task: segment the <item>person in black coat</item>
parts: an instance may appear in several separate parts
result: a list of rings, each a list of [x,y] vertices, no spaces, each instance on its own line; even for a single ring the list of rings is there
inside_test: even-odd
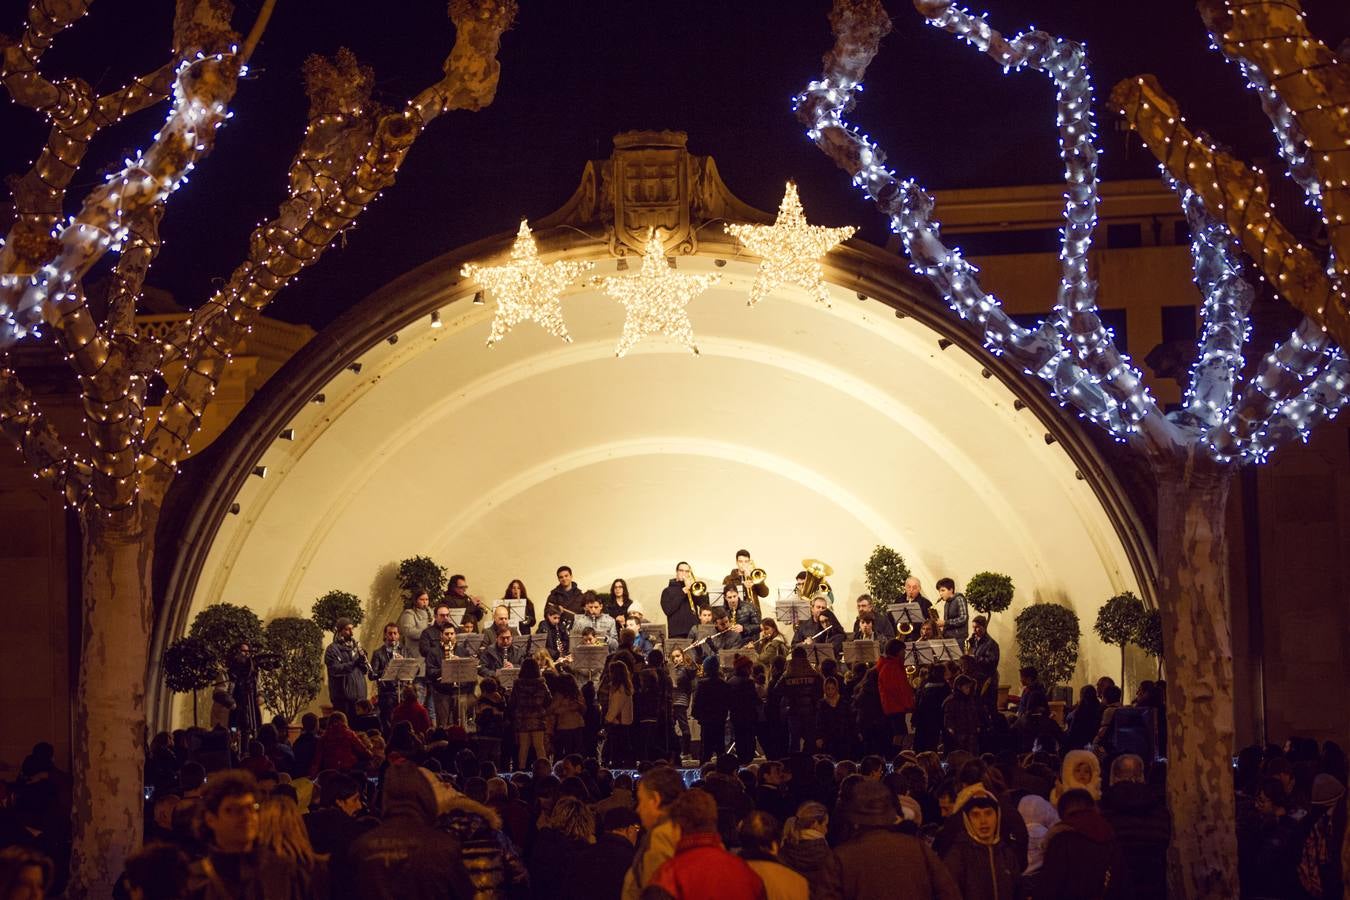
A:
[[[1102,718],[1102,706],[1097,696],[1096,688],[1090,684],[1081,687],[1079,703],[1068,716],[1069,726],[1065,740],[1065,746],[1069,749],[1083,749],[1091,746],[1100,727]]]
[[[752,676],[753,664],[748,657],[738,655],[735,660],[734,673],[727,683],[728,711],[735,744],[735,755],[742,765],[747,765],[754,759],[756,742],[755,737],[761,703]]]
[[[1172,834],[1170,816],[1162,792],[1146,783],[1143,759],[1133,754],[1123,754],[1114,760],[1110,769],[1110,784],[1103,793],[1100,810],[1114,831],[1129,870],[1136,897],[1166,897],[1167,848]]]
[[[625,807],[613,807],[605,811],[600,823],[600,833],[595,842],[574,856],[568,870],[566,890],[562,900],[617,900],[621,897],[624,877],[634,858],[636,841],[640,828],[640,820],[635,811]]]
[[[707,606],[706,597],[693,597],[688,589],[694,580],[691,567],[687,562],[682,561],[677,564],[676,575],[662,591],[660,605],[667,618],[668,634],[672,636],[688,634],[699,622],[698,610],[702,606]]]
[[[335,622],[334,640],[325,651],[324,662],[327,669],[330,701],[334,709],[345,713],[350,721],[356,716],[355,703],[368,697],[367,674],[370,670],[369,661],[364,651],[354,639],[354,626],[350,620],[344,617]]]
[[[725,733],[730,701],[727,683],[720,676],[719,659],[713,655],[702,662],[702,674],[698,681],[692,704],[691,716],[699,722],[701,729],[700,764],[706,763],[716,755],[722,754],[725,749]]]

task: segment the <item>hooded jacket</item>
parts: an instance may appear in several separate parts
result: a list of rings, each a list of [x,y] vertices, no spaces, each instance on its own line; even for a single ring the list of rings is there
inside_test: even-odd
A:
[[[816,838],[786,842],[781,846],[778,856],[779,860],[807,879],[810,889],[810,900],[842,900],[842,866],[838,857],[823,836]]]
[[[955,818],[960,820],[961,826],[955,840],[942,856],[943,862],[958,885],[964,900],[1014,900],[1017,880],[1022,870],[1016,853],[1003,837],[1002,811],[997,798],[979,783],[965,787],[957,796]],[[966,816],[967,808],[981,800],[993,806],[998,817],[992,843],[978,840]]]
[[[1028,794],[1019,801],[1017,809],[1028,831],[1028,863],[1024,874],[1031,875],[1039,871],[1043,865],[1045,848],[1051,828],[1059,821],[1058,813],[1053,805],[1043,797],[1035,794]]]
[[[457,838],[433,826],[437,816],[450,810],[457,793],[436,779],[432,773],[408,763],[395,763],[386,770],[383,791],[383,823],[351,842],[350,853],[356,880],[350,892],[367,900],[430,900],[449,897],[466,900],[474,897],[475,888],[463,863],[461,844]]]
[[[1052,828],[1047,843],[1043,868],[1037,877],[1033,900],[1093,900],[1131,897],[1129,874],[1111,826],[1096,808],[1073,810]]]
[[[878,689],[883,713],[888,716],[907,713],[913,710],[915,703],[913,689],[904,670],[903,656],[882,656],[876,664]]]
[[[450,799],[445,810],[436,823],[439,829],[456,837],[460,841],[463,865],[473,885],[475,900],[490,900],[501,897],[508,888],[523,889],[528,886],[529,876],[516,848],[502,830],[502,822],[498,812],[463,795],[457,795]]]
[[[1161,792],[1146,784],[1137,782],[1119,782],[1108,787],[1103,794],[1100,810],[1114,831],[1130,875],[1136,897],[1166,896],[1166,854],[1171,835],[1170,816]]]
[[[701,900],[714,897],[727,900],[767,900],[763,880],[744,861],[725,850],[716,832],[700,832],[683,835],[672,858],[663,864],[641,896],[645,900]]]

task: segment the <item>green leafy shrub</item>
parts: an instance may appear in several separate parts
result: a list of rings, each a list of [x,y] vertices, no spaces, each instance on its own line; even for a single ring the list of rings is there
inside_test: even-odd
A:
[[[877,545],[864,567],[866,585],[869,593],[877,603],[883,604],[899,602],[904,593],[904,582],[911,576],[911,572],[904,559],[896,550],[883,545]]]
[[[398,573],[398,581],[405,609],[410,608],[418,594],[423,591],[427,592],[432,607],[446,596],[447,569],[439,565],[429,557],[416,556],[400,561]]]
[[[297,617],[285,617],[272,620],[266,627],[265,634],[268,646],[276,656],[277,662],[274,666],[262,668],[259,673],[259,696],[266,707],[294,722],[318,695],[322,685],[323,665],[323,631],[315,621]]]
[[[1043,683],[1048,687],[1066,683],[1071,678],[1078,659],[1081,633],[1078,616],[1071,609],[1051,603],[1030,605],[1019,612],[1015,620],[1015,636],[1018,646],[1019,665],[1035,667]]]
[[[964,593],[970,606],[987,616],[1006,611],[1012,603],[1014,596],[1014,587],[1012,579],[1007,575],[986,571],[975,574],[968,580]]]
[[[364,619],[365,615],[361,600],[354,594],[339,590],[331,590],[314,602],[312,609],[311,618],[323,632],[335,632],[337,619],[348,618],[354,626],[359,626]]]
[[[206,607],[197,614],[189,630],[189,637],[202,639],[222,665],[227,659],[231,650],[240,643],[247,643],[255,652],[264,645],[264,634],[261,620],[253,611],[245,607],[227,603],[218,603]]]

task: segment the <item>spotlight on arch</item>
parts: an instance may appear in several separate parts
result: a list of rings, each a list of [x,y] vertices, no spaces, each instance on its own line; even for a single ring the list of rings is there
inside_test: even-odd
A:
[[[399,339],[399,335],[396,333],[389,335],[386,339],[387,343],[391,345],[396,345]]]
[[[358,375],[362,370],[363,365],[359,362],[354,362],[345,367],[350,371]]]
[[[1045,444],[1048,446],[1053,444],[1056,442],[1056,438],[1050,433],[1045,433],[1043,436]]]
[[[265,478],[267,474],[267,468],[264,464],[253,467],[252,474],[260,478]]]
[[[939,348],[944,351],[950,347],[953,343],[950,339],[944,338],[939,338],[938,343]]]
[[[433,311],[430,315],[430,327],[435,328],[442,328],[442,323],[439,311]]]
[[[293,441],[295,438],[295,432],[294,428],[284,428],[279,434],[280,439],[288,441]]]
[[[232,515],[239,515],[241,510],[241,505],[237,502],[233,502],[229,508],[228,512]]]

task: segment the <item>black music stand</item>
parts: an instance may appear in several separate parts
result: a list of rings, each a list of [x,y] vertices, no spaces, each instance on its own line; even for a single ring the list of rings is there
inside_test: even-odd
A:
[[[605,662],[609,655],[608,647],[603,644],[591,645],[578,644],[571,647],[571,654],[573,658],[573,668],[579,671],[588,673],[603,672]]]
[[[639,633],[645,636],[650,643],[655,647],[660,647],[664,648],[667,638],[667,625],[662,623],[644,623],[639,626]]]
[[[832,644],[817,642],[798,644],[804,648],[808,659],[812,666],[819,669],[821,662],[826,659],[835,660],[835,650]]]
[[[810,602],[800,598],[785,600],[779,600],[775,607],[775,618],[781,632],[795,628],[799,623],[810,617]]]
[[[851,666],[857,663],[871,665],[877,662],[879,655],[878,641],[859,638],[844,642],[843,647],[843,660],[845,664]]]
[[[904,640],[904,636],[900,634],[900,626],[907,623],[912,626],[911,636],[916,636],[924,620],[921,604],[915,603],[903,602],[890,604],[886,607],[887,613],[890,614],[897,630],[897,636]]]
[[[538,651],[547,651],[547,641],[548,635],[541,633],[533,633],[519,638],[514,642],[514,646],[519,647],[522,660],[531,656]]]

